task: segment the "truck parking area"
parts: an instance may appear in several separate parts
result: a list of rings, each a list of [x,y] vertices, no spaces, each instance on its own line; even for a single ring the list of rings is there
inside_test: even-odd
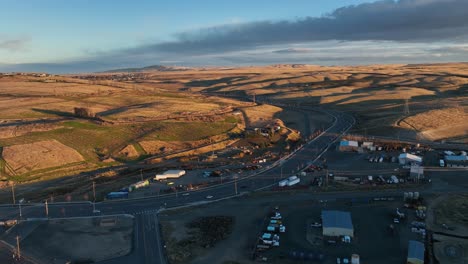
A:
[[[334,200],[319,200],[306,203],[295,204],[293,208],[283,204],[278,205],[282,213],[282,224],[287,227],[287,231],[281,235],[280,244],[276,247],[272,247],[261,252],[262,258],[258,259],[270,263],[302,263],[309,260],[313,263],[346,263],[346,259],[350,263],[353,254],[359,255],[360,263],[405,263],[407,252],[408,240],[415,240],[424,241],[420,232],[415,232],[412,222],[417,221],[413,210],[401,208],[403,204],[403,197],[385,197],[385,199],[369,199],[358,202],[352,203],[350,199]],[[350,238],[344,237],[339,237],[335,239],[324,238],[322,234],[323,229],[321,215],[324,210],[337,210],[350,212],[354,228],[354,237]],[[396,208],[408,216],[397,223],[393,222],[397,217]]]

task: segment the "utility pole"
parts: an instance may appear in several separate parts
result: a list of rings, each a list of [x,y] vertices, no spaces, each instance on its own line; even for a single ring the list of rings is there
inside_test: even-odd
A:
[[[96,197],[95,186],[95,182],[94,180],[92,184],[93,192],[93,203],[97,202],[96,201]]]
[[[409,105],[409,99],[405,99],[404,114],[404,115],[408,115],[410,114]]]
[[[141,167],[140,172],[141,181],[143,181],[142,169]]]
[[[235,177],[234,183],[235,191],[235,195],[239,194],[238,193],[237,186],[237,177]]]
[[[13,204],[17,203],[15,201],[15,196],[14,183],[13,183],[11,187],[12,187],[12,196]]]
[[[19,216],[21,220],[22,217],[22,212],[21,203],[17,204],[19,205]]]
[[[16,238],[17,250],[17,255],[18,259],[21,259],[20,242],[19,238],[20,238],[17,234]]]
[[[96,201],[96,197],[95,186],[95,182],[94,180],[92,184],[93,190],[93,214],[96,210],[95,205]]]
[[[326,189],[328,189],[329,177],[328,168],[326,171]]]
[[[48,205],[48,202],[46,198],[45,205],[45,209],[47,219],[49,215]]]

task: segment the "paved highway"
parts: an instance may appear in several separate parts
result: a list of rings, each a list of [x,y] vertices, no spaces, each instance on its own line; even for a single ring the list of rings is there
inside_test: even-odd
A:
[[[156,197],[147,197],[139,199],[133,199],[101,202],[95,204],[95,209],[103,215],[124,214],[132,214],[136,216],[135,242],[134,247],[136,253],[127,257],[138,263],[165,263],[163,251],[164,247],[159,232],[157,213],[160,209],[183,206],[188,206],[233,197],[268,188],[276,184],[281,178],[285,178],[297,172],[325,152],[338,137],[352,127],[354,120],[352,116],[343,113],[332,111],[326,111],[334,117],[334,124],[318,137],[303,146],[288,157],[277,163],[275,167],[269,168],[257,174],[223,183],[218,185],[189,192],[183,192]],[[45,205],[30,204],[22,205],[5,205],[0,207],[0,219],[17,219],[21,211],[21,218],[65,217],[88,216],[95,214],[93,204],[88,202],[74,203],[49,204],[47,210]],[[325,111],[318,109],[308,109],[316,111]]]

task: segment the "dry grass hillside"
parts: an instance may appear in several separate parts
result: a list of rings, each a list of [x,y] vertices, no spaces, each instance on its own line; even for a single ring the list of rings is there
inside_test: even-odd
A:
[[[148,141],[156,140],[168,145],[194,146],[206,143],[210,138],[226,134],[236,128],[239,121],[232,114],[236,108],[250,106],[251,103],[228,99],[197,94],[171,91],[144,84],[127,83],[110,80],[89,80],[60,76],[45,76],[19,75],[0,76],[0,176],[6,175],[17,181],[27,181],[51,178],[124,163],[139,161],[155,153],[146,147]],[[74,114],[75,108],[85,108],[96,114],[97,118],[82,118]]]
[[[274,119],[279,118],[288,123],[287,111],[269,105],[255,105],[248,101],[255,97],[257,101],[272,101],[314,106],[320,105],[353,113],[358,121],[352,133],[468,142],[467,124],[468,94],[468,63],[451,64],[411,65],[386,65],[325,67],[309,65],[277,65],[261,67],[187,69],[183,71],[147,71],[128,73],[107,73],[67,76],[0,75],[0,173],[8,175],[20,182],[72,174],[85,170],[94,170],[102,167],[140,161],[152,155],[163,155],[171,152],[189,149],[226,139],[228,133],[242,129],[245,124],[252,127],[262,126]],[[26,148],[35,146],[41,142],[37,153],[49,153],[31,165],[25,164],[18,154]],[[75,152],[81,157],[58,164],[46,164],[53,153],[62,148]],[[82,118],[74,115],[75,108],[84,108],[96,114],[97,118]],[[43,142],[57,142],[61,146],[45,152]],[[290,119],[301,123],[301,114],[296,112]]]
[[[446,64],[412,65],[386,65],[325,67],[309,65],[279,65],[260,67],[190,69],[185,71],[163,72],[142,72],[135,81],[150,86],[164,85],[165,89],[173,89],[181,91],[197,91],[213,94],[242,96],[252,98],[254,93],[259,100],[265,99],[286,102],[299,102],[304,105],[322,105],[336,108],[354,113],[357,118],[357,125],[353,131],[357,133],[415,138],[420,136],[430,140],[439,140],[443,139],[467,142],[467,132],[465,122],[468,103],[468,63],[451,63]],[[426,119],[437,118],[444,111],[449,115],[443,115],[444,121],[428,123]],[[455,114],[447,110],[453,108],[459,109]],[[404,109],[407,100],[409,112]],[[411,124],[401,122],[403,118]],[[446,124],[452,124],[448,130]]]

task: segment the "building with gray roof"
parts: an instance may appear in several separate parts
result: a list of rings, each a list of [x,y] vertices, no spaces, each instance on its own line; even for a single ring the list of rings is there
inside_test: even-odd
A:
[[[338,211],[322,211],[322,217],[323,237],[340,237],[345,236],[354,237],[354,230],[353,226],[350,212]]]
[[[425,254],[425,248],[424,244],[418,241],[410,240],[408,246],[408,252],[407,263],[410,264],[424,264]]]

